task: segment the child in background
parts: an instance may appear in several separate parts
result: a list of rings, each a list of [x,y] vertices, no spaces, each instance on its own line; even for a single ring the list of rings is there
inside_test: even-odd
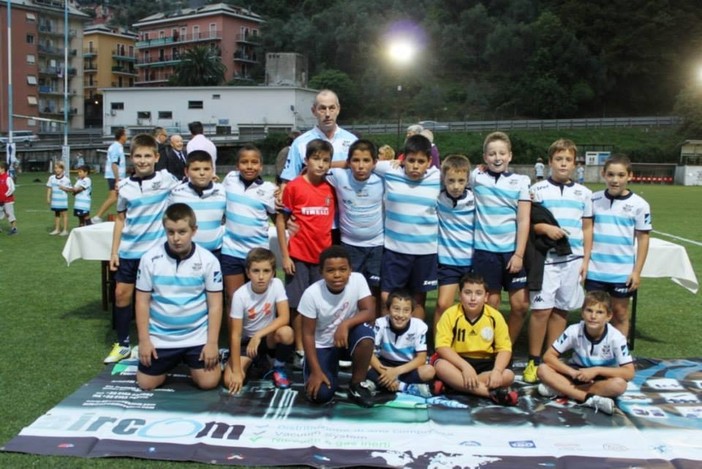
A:
[[[542,158],[537,158],[537,161],[534,167],[535,174],[535,178],[537,182],[544,180],[544,174],[545,166],[543,162]]]
[[[253,248],[246,258],[246,275],[251,280],[235,292],[230,313],[230,357],[224,372],[224,383],[232,394],[240,391],[246,378],[246,373],[250,365],[257,359],[263,359],[269,355],[274,356],[273,367],[270,373],[274,384],[278,388],[288,388],[291,384],[285,369],[285,363],[292,353],[294,337],[293,332],[289,325],[289,307],[283,283],[276,277],[276,257],[270,250],[262,248]]]
[[[194,211],[198,221],[198,227],[193,240],[200,246],[211,251],[219,261],[224,235],[224,226],[222,222],[225,211],[225,192],[222,184],[213,181],[214,173],[214,167],[211,154],[202,150],[195,150],[187,156],[185,164],[185,174],[188,180],[181,183],[172,190],[169,200],[169,205],[175,203],[187,203]]]
[[[475,274],[466,274],[459,282],[460,302],[445,311],[437,326],[435,346],[436,353],[432,360],[436,371],[437,379],[457,391],[489,398],[501,405],[516,405],[518,401],[517,391],[509,390],[515,376],[509,368],[512,352],[507,326],[501,313],[486,303],[488,293],[485,280]],[[442,386],[436,386],[435,391],[440,392]]]
[[[530,210],[529,177],[508,172],[508,165],[512,158],[511,143],[508,136],[501,132],[493,132],[485,138],[483,146],[483,159],[487,166],[476,168],[471,174],[470,186],[474,194],[476,206],[473,265],[474,271],[485,279],[489,291],[488,304],[495,309],[499,308],[502,288],[509,292],[510,312],[508,323],[510,340],[514,344],[521,330],[529,304],[526,273],[522,264],[530,227]]]
[[[298,364],[304,354],[303,346],[301,320],[296,313],[303,294],[308,287],[320,279],[320,255],[324,249],[332,245],[331,229],[335,214],[335,193],[333,188],[326,182],[325,178],[331,164],[333,148],[329,142],[319,139],[315,139],[307,143],[305,161],[307,171],[286,185],[282,197],[283,210],[276,215],[276,226],[283,267],[286,277],[286,289],[293,318],[293,328],[295,332],[295,344]],[[299,228],[287,241],[286,224],[290,217],[294,217]]]
[[[48,234],[52,235],[68,236],[68,219],[67,215],[68,205],[68,198],[67,194],[61,187],[69,188],[72,187],[70,179],[65,173],[64,163],[61,161],[54,162],[54,174],[50,176],[46,185],[47,188],[46,195],[47,204],[54,213],[54,230]],[[59,228],[63,226],[62,230]]]
[[[395,159],[395,151],[390,145],[384,144],[378,148],[378,159],[382,161],[389,161]]]
[[[560,337],[544,355],[544,363],[538,367],[538,376],[542,382],[538,387],[538,393],[545,397],[566,396],[584,405],[611,415],[615,407],[613,399],[626,391],[628,381],[634,378],[635,370],[632,357],[629,352],[625,336],[608,324],[613,316],[610,304],[610,297],[606,292],[598,291],[587,292],[582,309],[581,321],[568,327]],[[568,350],[573,351],[570,361],[566,364],[559,359]]]
[[[326,180],[335,190],[338,204],[341,244],[349,252],[352,262],[352,270],[364,275],[375,297],[378,307],[380,298],[380,275],[383,250],[383,180],[372,172],[378,160],[376,145],[370,141],[361,139],[353,143],[349,148],[346,169],[332,168],[327,175]]]
[[[541,282],[532,282],[537,265],[529,265],[531,315],[528,324],[528,362],[523,374],[524,381],[531,384],[537,381],[537,368],[541,360],[544,343],[552,344],[567,327],[567,313],[581,307],[583,295],[581,284],[586,275],[592,246],[592,194],[590,190],[572,181],[577,151],[575,143],[567,139],[558,139],[547,149],[551,177],[532,186],[530,190],[532,201],[532,223],[542,209],[549,212],[557,224],[547,224],[541,216],[532,227],[535,237],[542,237],[551,244],[557,245],[543,254],[539,253],[538,267],[544,267]],[[558,240],[562,246],[566,244],[570,249],[570,253],[559,254]]]
[[[340,246],[331,246],[323,251],[319,257],[319,268],[323,278],[312,284],[305,290],[299,303],[298,310],[302,318],[302,326],[305,362],[303,372],[307,397],[314,403],[323,404],[331,401],[338,387],[338,375],[339,359],[352,360],[352,370],[348,393],[348,398],[363,407],[372,407],[371,390],[365,381],[373,352],[374,336],[373,331],[369,325],[375,318],[375,305],[365,278],[361,274],[352,272],[349,254]],[[309,161],[308,170],[314,167],[314,161]]]
[[[594,222],[592,254],[585,285],[587,291],[605,290],[612,296],[612,325],[621,331],[624,336],[629,336],[629,317],[628,313],[629,299],[639,287],[641,274],[648,252],[649,234],[652,229],[650,206],[645,200],[628,189],[628,184],[633,175],[631,160],[626,155],[614,155],[605,162],[602,174],[607,186],[605,190],[597,192],[592,196]]]
[[[8,171],[9,164],[5,162],[0,162],[0,221],[7,216],[10,227],[9,235],[13,235],[17,234],[16,219],[14,212],[14,208],[15,196],[14,198],[15,185],[13,180]]]
[[[378,162],[374,171],[383,179],[385,188],[384,201],[385,218],[384,223],[384,250],[382,258],[381,279],[381,302],[386,303],[390,292],[401,289],[408,289],[414,296],[416,305],[413,315],[422,320],[425,316],[425,304],[427,292],[437,287],[437,248],[438,226],[437,201],[440,191],[440,170],[430,166],[431,158],[431,142],[421,135],[412,135],[407,139],[402,167],[396,167],[392,162],[384,161]]]
[[[82,165],[77,168],[78,179],[74,187],[62,187],[62,190],[73,193],[75,197],[74,204],[74,216],[78,218],[79,227],[90,225],[92,224],[90,217],[92,186],[92,182],[89,176],[90,168],[86,165]]]
[[[226,196],[225,233],[222,249],[222,264],[225,286],[225,305],[229,304],[233,295],[245,282],[246,259],[248,254],[253,248],[269,248],[269,219],[275,212],[275,185],[262,179],[263,158],[259,149],[254,145],[246,144],[239,151],[237,157],[237,169],[228,173],[222,182]]]
[[[402,392],[427,398],[432,396],[428,385],[424,384],[434,379],[435,371],[431,365],[426,364],[427,352],[427,346],[426,337],[428,329],[427,325],[419,319],[411,317],[414,309],[414,298],[408,291],[396,291],[389,294],[387,307],[388,315],[376,319],[374,328],[375,334],[375,353],[371,359],[368,378],[379,385],[392,392]]]
[[[578,162],[576,168],[576,179],[577,183],[583,185],[585,182],[585,168],[582,162]]]
[[[133,315],[132,300],[140,260],[146,251],[161,244],[165,239],[165,232],[161,219],[166,208],[171,190],[179,183],[167,170],[155,171],[155,165],[159,157],[157,141],[151,135],[141,134],[133,138],[131,148],[131,156],[134,166],[134,175],[118,182],[117,214],[113,232],[110,265],[110,269],[115,272],[115,297],[114,324],[117,335],[117,340],[109,354],[104,360],[105,364],[118,362],[131,354],[129,336],[131,319]]]
[[[139,338],[139,363],[136,382],[142,390],[151,390],[163,384],[168,372],[184,361],[189,368],[191,376],[196,385],[202,389],[212,389],[218,385],[221,377],[219,362],[218,340],[222,313],[222,278],[219,262],[209,251],[192,242],[197,229],[195,213],[187,204],[177,203],[167,207],[162,221],[167,241],[148,250],[139,265],[136,288],[136,319]]]
[[[454,304],[459,280],[472,269],[474,220],[475,214],[475,202],[473,194],[468,187],[470,171],[470,163],[467,157],[463,155],[448,155],[443,162],[441,168],[443,187],[438,200],[438,219],[439,223],[438,246],[438,279],[439,289],[436,308],[434,315],[434,330],[444,311]]]

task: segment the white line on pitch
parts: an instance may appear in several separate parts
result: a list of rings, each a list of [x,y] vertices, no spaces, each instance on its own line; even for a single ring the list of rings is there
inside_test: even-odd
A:
[[[656,230],[652,230],[653,232],[654,233],[668,237],[675,239],[693,244],[698,246],[702,246],[702,242],[697,241],[677,236],[672,234],[661,232]]]

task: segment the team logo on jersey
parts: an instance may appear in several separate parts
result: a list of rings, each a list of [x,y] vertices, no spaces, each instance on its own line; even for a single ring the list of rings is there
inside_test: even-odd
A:
[[[580,189],[576,189],[575,191],[574,189],[574,195],[578,196],[582,196],[583,194],[583,193]]]
[[[624,212],[629,213],[633,211],[634,207],[633,205],[629,204],[625,204],[622,209]]]
[[[202,268],[202,263],[198,262],[197,263],[193,263],[192,268],[192,270],[196,272],[201,270]]]
[[[222,275],[221,271],[215,271],[213,275],[213,278],[214,282],[219,283],[223,282],[222,281]]]
[[[607,357],[611,356],[612,354],[611,346],[608,344],[604,344],[601,349],[601,352],[602,356]]]
[[[486,341],[492,341],[494,336],[494,329],[491,327],[487,327],[486,325],[481,331],[480,336]]]
[[[158,190],[160,189],[162,184],[161,181],[153,181],[151,187],[154,190]]]
[[[263,197],[265,195],[265,191],[263,189],[259,189],[256,191],[256,195],[260,197]]]
[[[520,181],[516,179],[513,179],[509,181],[509,185],[512,186],[516,186],[518,185]]]

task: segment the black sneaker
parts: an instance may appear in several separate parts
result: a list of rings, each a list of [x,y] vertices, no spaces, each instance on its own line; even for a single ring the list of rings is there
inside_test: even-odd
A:
[[[372,392],[368,388],[365,382],[359,383],[353,383],[349,384],[348,393],[348,398],[358,405],[362,407],[369,408],[373,406],[372,396]]]
[[[505,406],[516,406],[518,402],[518,393],[509,389],[510,388],[503,387],[492,390],[490,393],[490,398],[496,403]]]

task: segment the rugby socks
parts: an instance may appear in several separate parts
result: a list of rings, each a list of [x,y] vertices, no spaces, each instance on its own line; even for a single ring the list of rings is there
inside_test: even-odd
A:
[[[274,358],[275,358],[274,366],[282,366],[291,359],[294,351],[294,344],[286,345],[280,343],[276,345]]]
[[[540,363],[541,365],[542,360],[540,356],[536,356],[530,355],[529,354],[528,359],[533,361],[536,366],[538,366]]]
[[[114,311],[114,315],[115,327],[117,334],[118,343],[123,346],[129,346],[130,341],[129,336],[132,314],[132,305],[121,307],[115,306]]]

